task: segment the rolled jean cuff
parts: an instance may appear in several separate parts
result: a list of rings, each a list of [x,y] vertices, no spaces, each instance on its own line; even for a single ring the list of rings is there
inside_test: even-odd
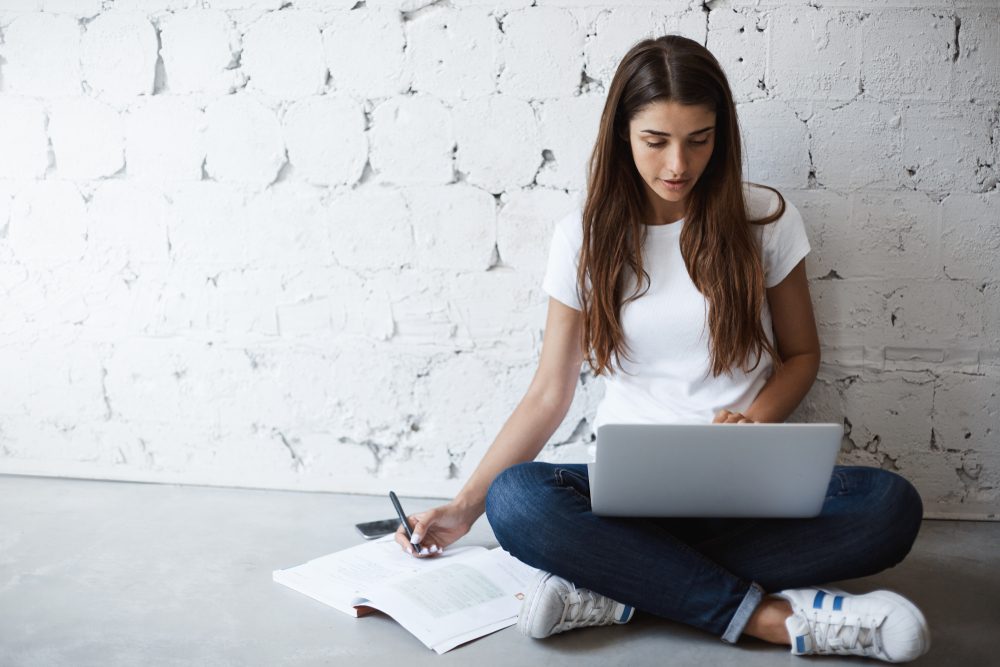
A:
[[[766,592],[760,585],[752,581],[750,587],[726,630],[722,636],[722,640],[728,643],[735,644],[742,633],[744,628],[755,610],[762,600]]]

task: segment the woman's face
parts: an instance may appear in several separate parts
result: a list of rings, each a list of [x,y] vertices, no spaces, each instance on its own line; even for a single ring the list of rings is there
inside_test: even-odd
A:
[[[713,153],[716,113],[704,106],[689,106],[670,101],[660,101],[643,108],[629,123],[629,137],[633,158],[657,218],[652,224],[673,222],[684,216],[686,198],[705,169]],[[678,186],[667,184],[671,180],[684,181]]]

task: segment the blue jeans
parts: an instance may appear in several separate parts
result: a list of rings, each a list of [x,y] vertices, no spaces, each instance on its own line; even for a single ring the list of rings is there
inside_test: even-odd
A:
[[[879,468],[860,466],[835,466],[820,516],[803,519],[701,518],[630,518],[597,516],[591,511],[587,465],[531,461],[511,466],[495,477],[486,496],[486,515],[500,545],[517,559],[639,610],[709,631],[729,643],[736,643],[751,615],[766,594],[874,574],[899,563],[909,551],[921,526],[923,507],[919,493],[903,476]]]

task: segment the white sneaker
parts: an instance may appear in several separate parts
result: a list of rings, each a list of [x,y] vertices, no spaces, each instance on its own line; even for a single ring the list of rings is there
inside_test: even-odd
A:
[[[538,571],[523,601],[517,624],[520,631],[527,636],[535,638],[544,638],[557,633],[581,627],[628,623],[634,614],[634,608],[589,590],[577,587],[571,582],[546,571]]]
[[[793,613],[785,622],[792,644],[791,653],[795,655],[820,654],[854,655],[872,657],[891,662],[904,662],[912,660],[926,653],[930,647],[930,634],[926,619],[914,604],[899,594],[886,590],[877,590],[860,596],[832,587],[817,588],[789,589],[772,594],[787,600],[792,605]]]

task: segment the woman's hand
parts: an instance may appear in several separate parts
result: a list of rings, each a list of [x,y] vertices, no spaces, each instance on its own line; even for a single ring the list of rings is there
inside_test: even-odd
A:
[[[453,502],[408,516],[407,519],[421,548],[419,553],[411,544],[403,525],[401,524],[395,534],[395,541],[407,552],[417,557],[433,556],[441,553],[444,548],[468,533],[476,519],[468,510]]]
[[[755,423],[753,420],[738,412],[733,412],[723,409],[717,413],[712,423]]]

